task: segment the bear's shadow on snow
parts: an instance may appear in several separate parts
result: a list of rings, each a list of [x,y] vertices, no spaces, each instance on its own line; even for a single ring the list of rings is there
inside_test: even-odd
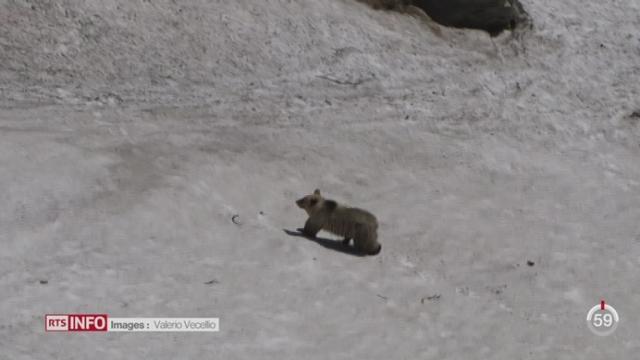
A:
[[[354,256],[360,257],[364,257],[364,255],[351,246],[345,246],[341,241],[318,237],[312,238],[302,233],[302,229],[298,228],[297,231],[292,231],[287,229],[283,229],[284,232],[290,236],[301,237],[314,242],[324,247],[335,251]]]

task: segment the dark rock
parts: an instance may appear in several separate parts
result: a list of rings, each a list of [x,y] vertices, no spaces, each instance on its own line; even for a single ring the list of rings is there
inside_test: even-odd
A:
[[[507,285],[505,284],[502,285],[489,287],[488,286],[488,290],[489,290],[496,295],[500,295],[501,294],[507,289]]]
[[[421,298],[421,303],[424,304],[425,300],[432,301],[436,301],[440,299],[441,297],[441,295],[439,294],[435,294],[433,295]]]
[[[412,0],[411,3],[425,11],[433,20],[443,25],[461,28],[468,28],[484,30],[488,32],[491,36],[495,36],[508,29],[515,29],[518,25],[528,23],[528,16],[521,5],[518,0]]]

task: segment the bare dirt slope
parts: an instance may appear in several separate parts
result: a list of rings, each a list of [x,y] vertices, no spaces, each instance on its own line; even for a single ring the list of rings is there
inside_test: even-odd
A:
[[[0,0],[0,359],[119,359],[139,357],[153,359],[632,359],[640,349],[640,295],[637,273],[640,260],[640,6],[637,1],[523,0],[536,26],[530,32],[490,39],[486,32],[444,29],[438,35],[418,20],[404,15],[373,10],[353,0],[263,0],[182,1],[80,0],[42,1]],[[379,217],[383,252],[377,257],[355,257],[285,233],[302,225],[306,216],[293,202],[318,186],[330,198],[369,209]],[[43,332],[44,313],[104,313],[121,317],[220,316],[221,332],[214,334],[52,334]],[[618,309],[622,320],[614,336],[598,339],[585,326],[586,312],[603,297]],[[241,226],[230,220],[238,213]]]

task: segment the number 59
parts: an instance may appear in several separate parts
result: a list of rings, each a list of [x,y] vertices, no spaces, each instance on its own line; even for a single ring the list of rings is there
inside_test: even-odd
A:
[[[612,326],[613,322],[613,318],[611,314],[609,313],[601,314],[599,313],[594,315],[593,322],[593,326],[598,327],[599,327],[603,326],[608,327]]]

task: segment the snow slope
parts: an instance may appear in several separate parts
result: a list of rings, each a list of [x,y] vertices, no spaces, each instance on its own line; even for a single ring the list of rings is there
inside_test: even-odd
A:
[[[632,359],[640,349],[640,296],[636,272],[640,259],[640,114],[640,30],[640,4],[636,1],[523,0],[535,24],[532,31],[490,39],[484,32],[441,28],[439,32],[410,16],[377,11],[351,0],[193,0],[187,1],[73,0],[49,1],[0,0],[0,211],[0,359],[84,358],[221,359]],[[379,217],[382,253],[375,257],[358,257],[288,233],[303,225],[306,216],[293,202],[318,187],[330,198],[369,209]],[[44,313],[105,313],[119,317],[220,317],[220,333],[53,334],[42,331]],[[603,298],[616,307],[622,320],[613,336],[598,338],[585,327],[586,312]],[[237,213],[241,226],[230,220]]]

